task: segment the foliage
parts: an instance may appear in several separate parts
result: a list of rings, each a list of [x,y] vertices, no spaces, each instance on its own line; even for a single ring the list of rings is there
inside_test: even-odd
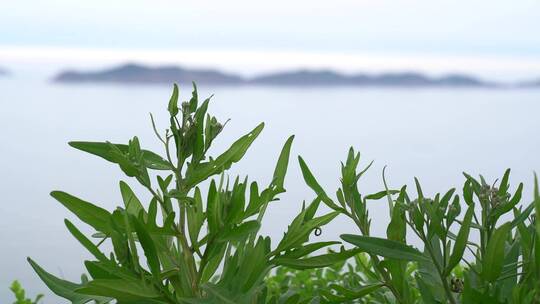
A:
[[[14,293],[16,300],[13,304],[38,304],[43,297],[43,295],[42,294],[38,294],[34,300],[32,300],[28,298],[26,298],[26,294],[25,290],[18,281],[15,280],[10,287],[10,290]]]
[[[179,104],[179,93],[176,84],[168,106],[170,127],[162,134],[158,131],[152,117],[152,124],[157,137],[163,145],[165,157],[142,148],[136,136],[126,144],[116,144],[108,142],[69,142],[72,147],[93,154],[118,165],[126,175],[133,178],[152,195],[152,200],[144,205],[127,182],[121,181],[119,185],[124,205],[111,212],[70,194],[54,190],[51,195],[86,224],[95,230],[93,237],[99,239],[97,243],[80,231],[70,220],[66,219],[65,224],[70,233],[93,255],[94,261],[84,261],[89,277],[83,276],[81,283],[68,282],[49,274],[30,258],[29,262],[40,277],[54,293],[75,303],[107,303],[115,300],[119,303],[262,303],[267,301],[264,278],[275,266],[284,265],[305,269],[328,266],[348,258],[357,253],[356,249],[338,251],[318,256],[307,256],[322,248],[339,243],[335,242],[308,243],[311,232],[329,222],[339,213],[335,212],[317,216],[320,200],[316,199],[309,205],[304,205],[279,242],[272,244],[270,238],[258,234],[268,204],[279,200],[278,196],[285,191],[284,184],[293,137],[286,141],[279,156],[271,182],[265,188],[256,182],[249,183],[247,178],[230,180],[224,172],[242,158],[264,127],[262,123],[236,141],[225,151],[216,157],[207,155],[210,147],[223,128],[216,118],[207,113],[210,98],[200,103],[195,85],[190,100]],[[101,244],[109,241],[114,251],[103,253]]]
[[[351,148],[341,168],[341,184],[333,199],[319,183],[305,161],[299,156],[299,163],[305,183],[314,191],[314,200],[303,206],[278,243],[258,234],[266,210],[283,192],[293,137],[288,138],[281,151],[271,180],[265,188],[240,176],[230,180],[225,171],[242,158],[264,127],[262,123],[232,144],[226,151],[215,157],[207,155],[211,145],[224,126],[208,113],[209,98],[200,103],[196,86],[189,101],[178,104],[179,94],[176,84],[168,106],[170,127],[163,134],[158,131],[152,117],[152,124],[157,137],[163,145],[165,156],[142,148],[136,136],[125,145],[106,142],[70,142],[71,147],[93,154],[117,165],[151,194],[151,202],[143,203],[124,180],[119,185],[124,205],[111,212],[65,192],[53,191],[51,195],[95,231],[91,238],[85,235],[69,220],[65,220],[66,228],[95,258],[85,262],[87,272],[78,283],[62,280],[47,272],[29,258],[30,265],[53,292],[75,303],[248,303],[274,304],[317,303],[540,303],[540,194],[536,177],[532,203],[521,205],[523,183],[514,189],[510,185],[510,170],[506,171],[501,179],[489,184],[484,177],[474,178],[466,173],[460,196],[454,188],[429,197],[416,178],[414,195],[405,187],[389,189],[383,169],[383,188],[377,193],[361,194],[358,183],[371,164],[359,171],[360,155]],[[339,214],[356,224],[357,231],[344,231],[340,241],[310,242],[310,234],[335,219]],[[384,237],[372,235],[369,204],[387,200],[390,221]],[[317,216],[321,203],[332,212]],[[107,241],[114,250],[105,254],[101,245]],[[350,247],[339,246],[342,242]]]
[[[536,220],[540,214],[540,191],[535,177],[533,201],[524,206],[520,206],[523,188],[521,183],[512,193],[509,181],[510,170],[506,170],[501,179],[490,184],[481,175],[477,180],[466,173],[461,198],[454,188],[431,197],[424,195],[419,181],[415,178],[416,198],[411,199],[405,185],[399,190],[388,189],[383,170],[384,190],[373,194],[361,195],[358,189],[358,180],[369,167],[357,172],[360,155],[351,148],[346,161],[342,166],[341,186],[336,193],[337,203],[329,197],[318,183],[302,158],[299,159],[305,181],[328,207],[350,218],[358,227],[360,235],[344,234],[340,238],[369,255],[373,265],[372,269],[363,269],[365,274],[370,274],[375,282],[381,283],[388,292],[388,298],[374,300],[369,303],[540,303],[540,223]],[[370,221],[367,201],[384,199],[388,202],[390,222],[388,226],[386,238],[370,236]],[[423,245],[423,250],[415,249],[408,244],[407,232],[413,232]],[[416,264],[417,271],[410,271],[410,264]],[[348,294],[352,291],[343,287],[342,294]],[[465,203],[466,210],[462,213],[462,199]]]
[[[353,257],[352,261],[348,262],[339,262],[331,266],[325,268],[302,270],[297,270],[284,267],[278,267],[274,273],[268,277],[267,282],[269,290],[269,294],[275,295],[298,294],[300,302],[315,299],[323,303],[369,303],[384,302],[388,297],[388,292],[376,278],[374,275],[374,266],[373,262],[366,253],[359,253]],[[416,269],[414,264],[409,264],[407,279],[414,280],[411,275]],[[414,296],[419,296],[417,291]]]

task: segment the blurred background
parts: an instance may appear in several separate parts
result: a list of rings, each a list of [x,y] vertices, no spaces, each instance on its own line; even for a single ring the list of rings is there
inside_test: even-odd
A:
[[[296,135],[292,153],[302,155],[328,193],[334,193],[339,183],[339,161],[344,159],[350,145],[361,152],[364,166],[374,159],[374,165],[359,184],[364,194],[382,190],[381,168],[387,165],[387,178],[393,189],[409,183],[417,176],[430,196],[453,187],[462,188],[462,172],[484,175],[490,182],[512,167],[512,181],[532,183],[533,171],[540,169],[538,136],[540,105],[540,2],[533,0],[499,1],[430,1],[426,0],[328,1],[133,1],[0,0],[0,188],[2,195],[0,203],[0,302],[9,303],[12,298],[7,286],[17,278],[31,293],[46,293],[45,303],[63,303],[50,294],[25,261],[29,255],[53,274],[76,282],[84,271],[82,259],[90,257],[64,227],[63,218],[75,218],[47,194],[58,188],[110,209],[120,204],[119,180],[126,180],[144,198],[149,198],[135,182],[123,176],[116,166],[69,148],[67,142],[71,140],[126,142],[136,134],[145,148],[164,153],[152,132],[148,112],[154,113],[159,129],[167,128],[166,106],[174,81],[179,82],[184,100],[190,97],[192,79],[198,82],[200,96],[216,95],[209,111],[223,120],[231,119],[212,151],[214,156],[261,121],[267,122],[264,131],[243,160],[229,172],[269,183],[282,144],[291,133]],[[290,219],[314,196],[303,183],[296,160],[293,156],[286,182],[287,194],[269,208],[267,226],[263,226],[263,234],[280,237]],[[383,235],[386,224],[386,204],[371,203],[375,234]],[[335,239],[341,232],[355,229],[345,218],[325,228],[320,238]],[[527,202],[532,189],[525,188]]]

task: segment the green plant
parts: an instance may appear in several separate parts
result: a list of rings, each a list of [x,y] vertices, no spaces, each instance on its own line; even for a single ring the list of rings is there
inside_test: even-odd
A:
[[[342,235],[343,239],[357,246],[360,250],[369,254],[372,268],[363,270],[365,274],[369,274],[371,284],[362,287],[372,286],[383,287],[390,292],[383,301],[394,301],[402,303],[413,303],[411,283],[407,274],[407,262],[412,261],[419,261],[424,258],[421,253],[405,244],[405,223],[398,208],[393,208],[394,204],[389,199],[390,215],[392,220],[387,231],[387,239],[371,237],[370,232],[371,221],[367,205],[368,200],[381,200],[400,191],[386,189],[377,193],[362,196],[359,191],[358,182],[361,176],[370,168],[371,164],[362,170],[358,171],[360,155],[350,148],[346,162],[341,164],[341,186],[336,193],[338,204],[330,198],[316,180],[303,159],[299,157],[300,166],[306,182],[329,207],[351,219],[359,229],[361,235]],[[355,290],[343,290],[345,294],[354,293]],[[380,260],[387,255],[390,259]]]
[[[297,295],[301,300],[311,300],[316,299],[321,303],[384,303],[388,301],[388,292],[381,285],[376,274],[373,262],[366,253],[359,253],[353,257],[353,260],[349,262],[339,262],[331,266],[324,268],[301,270],[297,270],[286,267],[278,267],[275,272],[267,280],[267,284],[269,289],[269,293],[275,295]],[[411,274],[417,270],[414,264],[410,264],[405,277],[408,280],[413,281],[414,277]],[[411,290],[415,299],[419,299],[419,294],[417,290]]]
[[[468,209],[460,219],[461,209],[460,199],[454,188],[430,198],[423,193],[419,181],[415,179],[417,198],[411,200],[404,185],[400,190],[389,190],[383,171],[383,182],[385,189],[380,192],[363,196],[358,189],[358,180],[369,167],[357,172],[360,155],[351,148],[346,161],[342,166],[342,186],[336,193],[337,203],[332,200],[318,183],[302,158],[299,159],[305,181],[330,208],[351,218],[360,230],[361,235],[343,234],[341,238],[369,255],[373,263],[373,269],[364,269],[363,274],[370,274],[373,280],[390,292],[389,297],[371,301],[371,303],[540,303],[540,225],[537,219],[540,214],[540,191],[535,177],[534,201],[523,208],[519,206],[524,184],[519,185],[512,196],[510,190],[509,180],[510,170],[506,171],[498,186],[488,184],[482,176],[477,180],[465,173],[466,180],[463,187],[463,198]],[[377,200],[387,198],[391,220],[387,229],[387,238],[370,236],[370,220],[367,206],[369,200]],[[407,245],[407,231],[412,231],[425,247],[422,251]],[[341,289],[343,295],[351,294],[355,290]],[[412,263],[417,264],[417,271],[409,272]],[[514,216],[503,224],[498,224],[501,218],[508,218]],[[480,242],[474,241],[471,237],[475,231]],[[419,296],[412,292],[415,288],[420,290]],[[537,214],[530,216],[535,209]],[[460,266],[462,261],[467,268]]]
[[[423,191],[419,181],[415,179],[416,193],[413,199],[405,185],[396,190],[389,187],[383,170],[381,191],[365,195],[360,193],[359,180],[372,164],[359,171],[360,155],[351,148],[341,168],[341,184],[333,199],[328,195],[300,156],[299,161],[304,181],[315,193],[315,198],[301,209],[277,244],[258,234],[267,208],[283,192],[293,137],[288,138],[281,151],[271,181],[259,191],[259,183],[239,178],[229,179],[225,171],[242,158],[263,128],[263,123],[237,140],[224,152],[215,158],[208,155],[210,147],[223,128],[216,118],[207,113],[209,98],[200,104],[195,84],[191,99],[179,104],[178,88],[175,84],[168,106],[170,127],[162,135],[150,116],[156,136],[163,145],[164,157],[142,148],[136,136],[125,145],[106,142],[69,142],[72,147],[93,154],[118,165],[126,175],[135,179],[153,198],[145,205],[126,182],[119,182],[124,205],[111,212],[64,192],[54,190],[51,195],[93,229],[95,241],[81,233],[71,221],[65,220],[66,228],[95,258],[84,263],[88,274],[83,275],[80,283],[65,281],[50,274],[29,258],[29,262],[40,277],[53,292],[77,304],[92,302],[128,304],[212,303],[281,304],[310,303],[540,303],[540,190],[535,176],[533,202],[521,206],[523,184],[510,192],[510,169],[497,181],[488,184],[481,175],[477,180],[466,173],[461,196],[453,189],[429,196]],[[356,224],[357,234],[343,233],[340,238],[353,246],[349,249],[337,248],[341,241],[309,242],[310,234],[335,219],[339,214]],[[372,235],[369,204],[387,200],[390,221],[384,237]],[[330,208],[332,212],[317,216],[321,203]],[[111,244],[112,252],[104,253],[102,243]],[[411,247],[411,235],[420,248]],[[26,301],[18,286],[18,298]]]
[[[38,304],[39,301],[43,298],[43,294],[38,294],[34,300],[30,300],[32,299],[26,298],[26,294],[25,290],[18,281],[15,280],[10,287],[10,290],[14,293],[16,300],[13,304]]]
[[[540,303],[540,223],[538,219],[540,215],[540,194],[536,177],[534,185],[534,200],[523,210],[516,208],[522,196],[523,183],[519,185],[513,195],[510,194],[509,178],[510,170],[507,170],[498,185],[487,183],[481,175],[479,181],[468,175],[463,190],[465,201],[471,210],[475,204],[480,205],[479,217],[472,211],[472,220],[466,217],[460,232],[465,229],[474,229],[478,231],[480,242],[476,243],[467,242],[466,237],[460,240],[466,247],[470,248],[474,257],[465,273],[465,278],[463,290],[463,299],[469,303],[475,302],[506,303]],[[503,224],[499,224],[502,216],[513,214],[513,218],[507,218]],[[529,216],[536,209],[536,214],[530,218]],[[460,234],[455,238],[459,240]]]
[[[158,131],[152,117],[152,124],[157,137],[163,145],[165,157],[141,148],[138,138],[134,137],[127,145],[107,142],[69,142],[72,147],[93,154],[118,165],[127,176],[132,177],[151,194],[152,198],[146,208],[126,182],[119,182],[124,205],[111,212],[65,192],[53,191],[51,195],[97,232],[92,236],[100,241],[96,243],[86,236],[69,220],[65,219],[66,229],[93,255],[94,260],[84,262],[89,276],[83,275],[81,283],[68,282],[51,275],[29,258],[29,263],[52,291],[74,303],[107,303],[114,300],[120,303],[274,303],[275,299],[267,296],[264,278],[274,266],[283,265],[304,269],[328,266],[352,256],[359,250],[353,249],[306,257],[320,249],[340,242],[307,243],[310,235],[315,229],[330,222],[339,213],[335,212],[320,216],[315,216],[321,201],[317,199],[305,206],[291,224],[281,240],[272,248],[271,239],[257,235],[267,207],[285,191],[284,184],[293,137],[287,140],[280,154],[271,182],[261,192],[258,183],[237,177],[231,182],[224,172],[241,159],[265,126],[259,125],[236,141],[224,152],[215,158],[207,155],[209,148],[224,126],[207,113],[209,98],[200,104],[195,84],[191,100],[178,104],[179,94],[176,84],[168,105],[170,127],[163,135]],[[108,255],[102,252],[100,245],[109,241],[113,249]],[[154,171],[166,173],[156,176],[157,184],[152,182]],[[219,175],[219,180],[210,179]]]

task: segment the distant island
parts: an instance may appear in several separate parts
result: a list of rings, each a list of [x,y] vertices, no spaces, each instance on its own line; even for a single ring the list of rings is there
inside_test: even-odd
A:
[[[512,87],[516,85],[507,85],[499,83],[486,81],[468,75],[454,74],[438,77],[431,77],[415,72],[371,74],[344,74],[329,70],[300,70],[271,73],[248,78],[233,74],[211,69],[189,69],[176,66],[168,66],[152,67],[131,63],[103,70],[87,72],[71,70],[59,73],[52,81],[62,83],[110,83],[133,84],[169,84],[175,82],[182,83],[194,81],[199,84],[224,85],[236,86],[243,85],[286,86],[347,86],[380,87],[485,87],[489,88]],[[540,81],[534,85],[540,86]]]
[[[0,76],[5,76],[9,75],[9,72],[7,70],[0,67]]]
[[[358,86],[395,86],[412,87],[435,86],[472,86],[476,87],[481,86],[489,86],[494,85],[466,75],[450,75],[438,78],[432,78],[419,73],[407,72],[409,73],[386,73],[378,75],[359,74],[347,75],[328,70],[317,71],[303,70],[286,72],[265,75],[256,77],[250,80],[249,83],[264,85],[295,86],[333,86],[337,85]]]
[[[540,79],[537,79],[537,80],[522,82],[520,85],[520,87],[531,88],[540,88]]]
[[[150,67],[134,64],[124,65],[100,71],[90,72],[68,71],[62,72],[53,79],[57,82],[71,83],[98,82],[123,83],[168,83],[177,82],[182,83],[194,81],[198,83],[213,84],[223,84],[234,85],[241,84],[245,81],[239,76],[228,74],[213,70],[191,69],[186,69],[174,66]]]

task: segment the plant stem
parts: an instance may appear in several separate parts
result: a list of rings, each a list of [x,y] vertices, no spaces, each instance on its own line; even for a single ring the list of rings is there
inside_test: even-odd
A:
[[[385,269],[380,265],[381,261],[376,255],[369,254],[370,258],[373,260],[376,271],[381,275],[384,284],[392,293],[396,299],[398,303],[405,303],[400,294],[392,284],[391,279]],[[344,209],[345,214],[352,219],[359,228],[363,236],[364,235],[368,235],[365,230],[362,226],[357,217],[355,217],[350,213]]]
[[[434,254],[430,243],[429,243],[425,234],[423,231],[420,231],[421,238],[424,243],[427,250],[431,257],[432,261],[436,268],[444,288],[445,292],[450,303],[454,304],[458,304],[457,303],[451,291],[446,278],[444,275],[444,269],[441,269],[441,266],[437,261]]]

